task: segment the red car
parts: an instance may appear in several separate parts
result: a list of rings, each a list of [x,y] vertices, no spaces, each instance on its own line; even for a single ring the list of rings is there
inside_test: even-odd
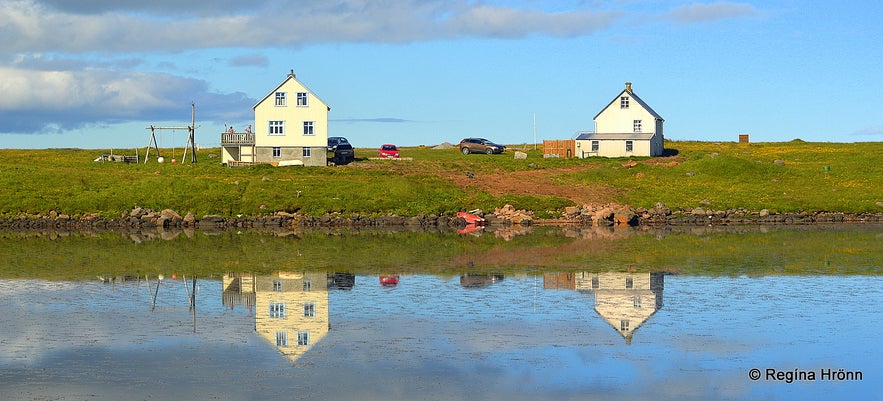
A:
[[[399,158],[399,151],[396,146],[397,145],[391,144],[383,144],[379,150],[379,157],[384,158]]]

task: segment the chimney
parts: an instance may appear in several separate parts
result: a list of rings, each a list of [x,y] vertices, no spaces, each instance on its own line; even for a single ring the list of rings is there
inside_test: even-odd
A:
[[[626,82],[625,85],[625,90],[630,93],[632,93],[632,89],[631,87],[632,83],[630,82]]]
[[[293,69],[291,69],[289,75],[289,77],[294,78],[295,78],[295,75]]]

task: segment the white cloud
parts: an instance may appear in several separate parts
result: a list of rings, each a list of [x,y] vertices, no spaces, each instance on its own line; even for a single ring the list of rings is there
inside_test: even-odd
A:
[[[210,15],[198,17],[193,16],[202,13],[206,2],[176,4],[178,9],[168,2],[148,2],[126,3],[91,1],[75,6],[59,1],[14,0],[0,4],[0,27],[6,39],[0,43],[0,53],[31,52],[93,52],[176,51],[186,49],[233,47],[299,46],[331,42],[365,42],[398,43],[472,36],[495,38],[517,38],[529,35],[547,35],[567,37],[589,35],[612,24],[621,16],[618,12],[578,10],[551,13],[452,0],[429,2],[414,0],[389,3],[369,1],[304,2],[293,8],[288,2],[273,0],[251,3],[248,11],[238,7],[215,7]]]
[[[0,66],[0,93],[5,93],[0,99],[0,120],[5,121],[0,127],[0,133],[37,132],[72,129],[95,123],[109,123],[141,119],[161,121],[168,118],[178,118],[194,101],[207,111],[206,117],[231,118],[250,117],[250,108],[254,101],[241,93],[224,94],[212,93],[207,90],[208,86],[204,81],[160,73],[124,72],[102,69],[90,69],[61,71],[20,69]]]
[[[328,43],[401,43],[468,38],[514,39],[537,36],[574,37],[590,35],[627,19],[626,12],[577,6],[567,9],[556,7],[551,11],[535,7],[502,5],[470,0],[402,0],[390,2],[367,0],[339,0],[290,2],[282,0],[155,1],[129,0],[0,0],[0,90],[5,94],[0,99],[0,133],[59,132],[90,125],[149,120],[156,121],[179,115],[181,109],[196,101],[203,118],[239,120],[251,119],[251,107],[255,101],[242,93],[214,93],[205,80],[166,73],[132,71],[146,63],[147,55],[218,49],[235,49],[231,58],[218,61],[231,67],[268,66],[271,60],[256,49],[289,48]],[[724,3],[686,5],[671,12],[667,18],[683,23],[701,22],[756,13],[750,4]],[[154,65],[167,70],[179,70],[161,59]]]
[[[883,126],[868,126],[857,130],[850,134],[854,136],[883,136]]]
[[[725,19],[732,18],[753,16],[759,14],[758,10],[754,6],[744,3],[716,2],[718,3],[703,4],[697,3],[678,7],[663,17],[681,24],[687,24],[709,22]]]

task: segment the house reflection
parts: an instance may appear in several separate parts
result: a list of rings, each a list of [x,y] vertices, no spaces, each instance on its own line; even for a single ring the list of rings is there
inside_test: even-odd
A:
[[[292,361],[295,361],[315,344],[323,339],[330,329],[328,288],[344,288],[351,289],[354,284],[354,276],[347,274],[336,274],[330,275],[323,272],[280,272],[275,274],[258,276],[251,274],[226,274],[223,278],[223,301],[225,306],[232,308],[239,304],[243,304],[250,310],[254,311],[256,332]]]
[[[577,273],[557,273],[544,275],[544,289],[572,289],[582,292],[594,294],[594,307],[596,312],[625,338],[626,343],[630,343],[634,332],[651,316],[663,306],[664,274],[660,272],[646,273],[623,273],[619,272],[601,273],[579,272]]]
[[[465,274],[460,276],[460,285],[465,288],[484,288],[503,280],[504,276],[501,274]]]

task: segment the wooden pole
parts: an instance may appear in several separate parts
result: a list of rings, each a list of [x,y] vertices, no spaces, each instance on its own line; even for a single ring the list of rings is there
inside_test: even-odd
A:
[[[197,276],[193,276],[192,281],[192,285],[193,287],[191,291],[190,290],[191,305],[193,324],[193,331],[195,334],[197,330],[196,317],[196,300],[197,280]]]
[[[155,310],[156,305],[156,301],[160,284],[162,281],[163,280],[159,279],[157,280],[157,284],[154,295],[153,296],[152,309],[150,310]]]
[[[195,128],[196,130],[195,121],[195,103],[191,103],[191,125],[189,131],[189,140],[191,148],[191,162],[196,164],[197,160],[195,145]]]

